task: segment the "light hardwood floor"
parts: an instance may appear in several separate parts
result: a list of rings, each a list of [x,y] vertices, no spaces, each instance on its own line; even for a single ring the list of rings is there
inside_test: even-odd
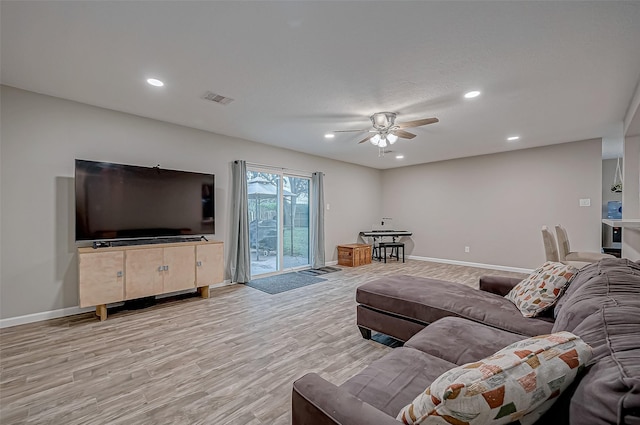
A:
[[[340,384],[392,349],[376,342],[362,339],[355,323],[355,287],[383,275],[405,274],[450,280],[477,287],[478,276],[489,274],[522,276],[514,273],[409,260],[405,263],[372,264],[324,275],[327,281],[272,296],[241,284],[212,289],[210,299],[190,298],[168,301],[146,309],[111,314],[106,322],[100,322],[90,313],[0,330],[0,424],[209,424],[284,425],[290,423],[290,400],[293,381],[308,372],[316,372],[333,383]]]

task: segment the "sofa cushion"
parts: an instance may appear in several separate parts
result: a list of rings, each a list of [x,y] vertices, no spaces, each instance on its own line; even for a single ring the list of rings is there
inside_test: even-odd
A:
[[[526,278],[516,285],[505,297],[514,303],[524,317],[534,317],[539,315],[554,305],[559,298],[563,293],[566,287],[576,275],[579,270],[572,266],[557,262],[552,262],[548,261],[534,271]]]
[[[341,387],[361,400],[394,417],[400,409],[412,400],[416,394],[423,390],[439,375],[455,366],[454,364],[411,348],[400,347],[395,349],[384,357],[372,363],[361,372],[348,380]]]
[[[356,301],[361,304],[380,311],[415,320],[428,324],[444,317],[454,316],[461,317],[515,333],[530,336],[550,333],[553,326],[552,319],[543,317],[537,318],[524,318],[514,304],[503,297],[476,289],[457,283],[404,275],[396,275],[382,278],[359,286],[356,292]]]
[[[603,305],[596,314],[591,315],[575,328],[575,332],[593,347],[593,357],[589,365],[589,371],[580,381],[570,403],[570,418],[572,424],[581,424],[598,419],[594,423],[640,423],[640,306],[625,306]],[[635,298],[640,298],[638,293]]]
[[[564,295],[556,307],[556,321],[553,327],[553,332],[565,330],[571,332],[587,317],[599,311],[603,304],[612,305],[640,305],[640,264],[624,259],[606,259],[580,270],[567,289]]]
[[[454,423],[481,424],[505,424],[518,420],[523,424],[532,424],[544,413],[573,380],[591,356],[591,348],[576,336],[567,331],[554,334],[535,337],[519,341],[482,360],[451,369],[440,376],[422,393],[400,411],[397,418],[407,424],[441,424]]]
[[[554,307],[554,317],[558,316],[559,312],[566,301],[575,292],[583,285],[591,279],[595,277],[599,274],[599,267],[597,263],[592,263],[584,267],[578,269],[579,270],[569,286],[565,290],[563,296],[557,301]]]
[[[581,269],[556,307],[557,319],[554,329],[566,329],[579,336],[593,348],[593,357],[589,365],[589,371],[576,386],[574,396],[564,404],[557,407],[564,409],[556,413],[556,417],[568,417],[571,424],[596,423],[640,423],[640,345],[640,265],[627,259],[606,259]]]
[[[457,317],[446,317],[431,324],[405,342],[404,346],[414,348],[459,365],[477,361],[492,354],[506,346],[525,338],[524,336],[484,325],[480,323]]]

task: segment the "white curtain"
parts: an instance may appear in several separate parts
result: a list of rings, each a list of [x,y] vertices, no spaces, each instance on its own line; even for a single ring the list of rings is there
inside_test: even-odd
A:
[[[311,265],[315,269],[325,266],[325,246],[324,223],[324,205],[323,182],[323,172],[314,172],[311,177],[312,193],[312,207],[310,221],[311,228],[310,243]]]
[[[232,282],[248,283],[251,279],[251,267],[249,240],[248,211],[248,196],[246,162],[243,160],[237,160],[232,163],[231,208],[231,228],[229,258],[229,274]]]

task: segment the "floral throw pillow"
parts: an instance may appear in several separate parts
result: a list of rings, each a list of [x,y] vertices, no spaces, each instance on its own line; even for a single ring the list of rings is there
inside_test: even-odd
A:
[[[400,411],[396,419],[406,424],[452,424],[461,425],[494,424],[498,425],[518,421],[523,425],[533,424],[547,411],[583,368],[592,355],[591,348],[578,337],[568,332],[534,337],[517,342],[480,361],[463,365],[449,370],[436,379],[426,390]]]
[[[554,305],[579,270],[572,266],[557,262],[545,262],[542,266],[535,270],[530,275],[515,286],[505,297],[514,303],[521,312],[524,317],[533,317],[537,316]]]

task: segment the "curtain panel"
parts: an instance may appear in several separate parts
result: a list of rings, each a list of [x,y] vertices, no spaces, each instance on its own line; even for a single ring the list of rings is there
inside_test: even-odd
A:
[[[232,163],[231,206],[231,215],[229,261],[229,274],[232,282],[246,283],[251,280],[251,267],[249,242],[248,207],[248,195],[246,161],[242,160],[237,160]]]
[[[314,172],[311,177],[312,193],[312,207],[310,220],[311,229],[310,242],[311,266],[315,269],[325,266],[325,245],[324,222],[324,204],[323,181],[323,172]]]

